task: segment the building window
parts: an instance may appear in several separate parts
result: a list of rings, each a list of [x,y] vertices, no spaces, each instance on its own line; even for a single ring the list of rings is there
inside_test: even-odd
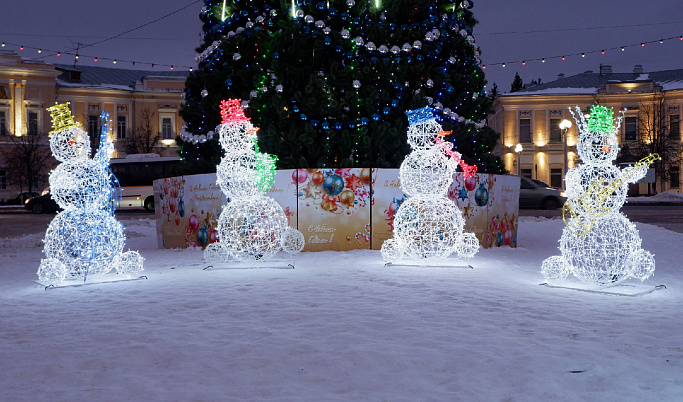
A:
[[[670,172],[670,188],[674,188],[678,190],[680,181],[679,169],[678,167],[671,167]]]
[[[6,169],[0,169],[0,190],[7,190],[8,188],[8,170]]]
[[[558,118],[551,118],[550,121],[549,137],[549,141],[552,142],[557,143],[562,142],[562,132],[559,126],[562,119]]]
[[[27,127],[27,134],[30,136],[38,136],[39,118],[38,112],[34,111],[28,111],[27,116],[28,116]]]
[[[519,118],[519,139],[521,143],[531,143],[531,119],[527,118]]]
[[[527,178],[531,179],[532,173],[532,169],[520,169],[520,175]]]
[[[5,136],[7,135],[6,116],[6,112],[3,110],[1,110],[0,113],[0,136]]]
[[[175,131],[174,129],[175,115],[170,113],[160,113],[160,126],[161,138],[162,140],[167,139],[175,139]]]
[[[562,182],[563,178],[562,169],[552,168],[550,170],[550,186],[553,187],[559,188],[563,187]]]
[[[669,115],[669,129],[670,137],[675,138],[680,138],[680,116],[677,114],[671,114],[673,115]]]
[[[118,116],[117,117],[117,124],[116,128],[117,132],[117,139],[125,139],[126,137],[127,123],[127,117],[124,115],[120,115]]]
[[[90,140],[91,145],[91,149],[93,152],[97,149],[99,145],[100,131],[100,119],[98,115],[88,115],[88,132]]]
[[[633,116],[634,117],[625,117],[624,122],[624,137],[625,141],[637,141],[637,117]]]

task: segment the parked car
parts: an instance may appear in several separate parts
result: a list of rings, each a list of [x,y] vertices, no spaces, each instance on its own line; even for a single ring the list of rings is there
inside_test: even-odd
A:
[[[565,192],[559,189],[551,187],[542,182],[538,183],[537,181],[520,176],[520,187],[519,208],[537,209],[556,209],[561,207],[567,200]]]
[[[31,199],[25,204],[25,208],[37,214],[46,213],[54,213],[61,210],[57,202],[53,200],[50,193],[48,193]]]
[[[22,192],[11,198],[3,203],[6,205],[25,205],[28,200],[35,197],[39,196],[40,195],[36,192]]]

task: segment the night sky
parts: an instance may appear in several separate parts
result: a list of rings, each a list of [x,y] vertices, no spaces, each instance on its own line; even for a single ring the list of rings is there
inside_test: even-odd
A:
[[[540,78],[544,82],[552,81],[560,73],[572,75],[588,70],[598,71],[600,63],[611,65],[614,72],[630,72],[635,64],[643,65],[645,72],[683,68],[683,41],[678,39],[683,33],[683,0],[654,1],[632,0],[580,0],[569,2],[538,0],[474,0],[474,14],[479,22],[474,31],[476,41],[481,49],[489,89],[495,81],[501,92],[508,92],[516,71],[526,82]],[[150,69],[188,68],[195,66],[195,48],[200,44],[201,26],[198,14],[204,2],[189,0],[159,0],[155,1],[119,0],[110,2],[36,0],[29,2],[3,1],[3,23],[0,27],[0,40],[6,43],[5,49],[15,50],[26,58],[38,58],[51,63],[72,64],[76,47],[80,44],[78,64],[113,66],[113,59],[117,60],[116,67]],[[188,5],[184,10],[114,39],[91,46],[86,46],[161,18]],[[675,37],[660,44],[658,40]],[[56,51],[62,51],[60,58],[55,55]]]

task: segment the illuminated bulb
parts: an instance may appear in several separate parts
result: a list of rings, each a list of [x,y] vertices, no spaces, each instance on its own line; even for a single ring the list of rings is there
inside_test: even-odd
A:
[[[94,59],[94,62],[97,62],[98,60],[98,59],[96,56]]]
[[[117,60],[115,58],[113,61],[113,64],[117,64]]]
[[[24,51],[22,50],[24,50],[24,46],[22,46],[24,45],[20,46],[20,50]]]
[[[61,52],[57,52],[57,54],[56,54],[58,57],[61,56]]]
[[[42,49],[38,49],[38,53],[42,53]]]

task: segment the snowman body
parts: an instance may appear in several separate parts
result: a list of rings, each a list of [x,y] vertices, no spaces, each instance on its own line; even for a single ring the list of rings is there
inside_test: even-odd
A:
[[[231,260],[251,262],[268,260],[281,250],[293,253],[301,251],[304,245],[303,234],[297,230],[287,226],[287,218],[281,206],[273,199],[263,194],[273,185],[275,160],[267,155],[258,153],[255,134],[257,130],[244,115],[239,100],[230,100],[221,102],[223,122],[218,129],[220,142],[226,154],[217,167],[217,182],[229,201],[222,209],[218,219],[218,242],[208,244],[203,256],[208,263],[225,263]]]
[[[397,210],[394,217],[394,237],[384,242],[381,249],[382,256],[386,263],[394,263],[405,257],[424,260],[436,260],[445,258],[454,253],[467,258],[472,257],[478,250],[479,244],[474,234],[463,232],[464,220],[460,210],[447,196],[458,162],[444,154],[445,148],[434,141],[437,134],[442,132],[441,127],[426,109],[417,109],[417,119],[412,121],[408,130],[408,141],[414,151],[408,154],[398,170],[402,189],[408,197]]]
[[[613,165],[618,153],[617,134],[621,118],[614,128],[611,110],[595,105],[587,122],[579,108],[574,116],[580,131],[577,147],[577,152],[584,163],[568,171],[565,179],[568,199],[563,208],[563,214],[566,224],[559,242],[561,255],[548,258],[543,263],[542,272],[547,282],[563,281],[570,273],[582,282],[602,286],[618,283],[629,278],[647,279],[654,271],[654,256],[641,248],[641,239],[635,226],[619,211],[625,202],[629,183],[639,181],[647,172],[647,163],[640,163],[622,170]]]
[[[141,271],[143,258],[135,251],[123,252],[125,238],[122,225],[115,218],[113,213],[117,193],[112,184],[116,180],[107,167],[114,146],[106,139],[108,128],[105,113],[101,117],[104,121],[100,148],[93,158],[89,158],[90,148],[88,135],[73,122],[66,104],[50,108],[56,130],[51,134],[50,143],[53,154],[61,163],[53,170],[49,179],[52,196],[63,211],[57,214],[48,227],[44,241],[44,253],[46,258],[42,260],[38,271],[39,281],[46,285],[54,285],[66,279],[81,279],[107,273],[115,268],[119,274],[130,275]]]

